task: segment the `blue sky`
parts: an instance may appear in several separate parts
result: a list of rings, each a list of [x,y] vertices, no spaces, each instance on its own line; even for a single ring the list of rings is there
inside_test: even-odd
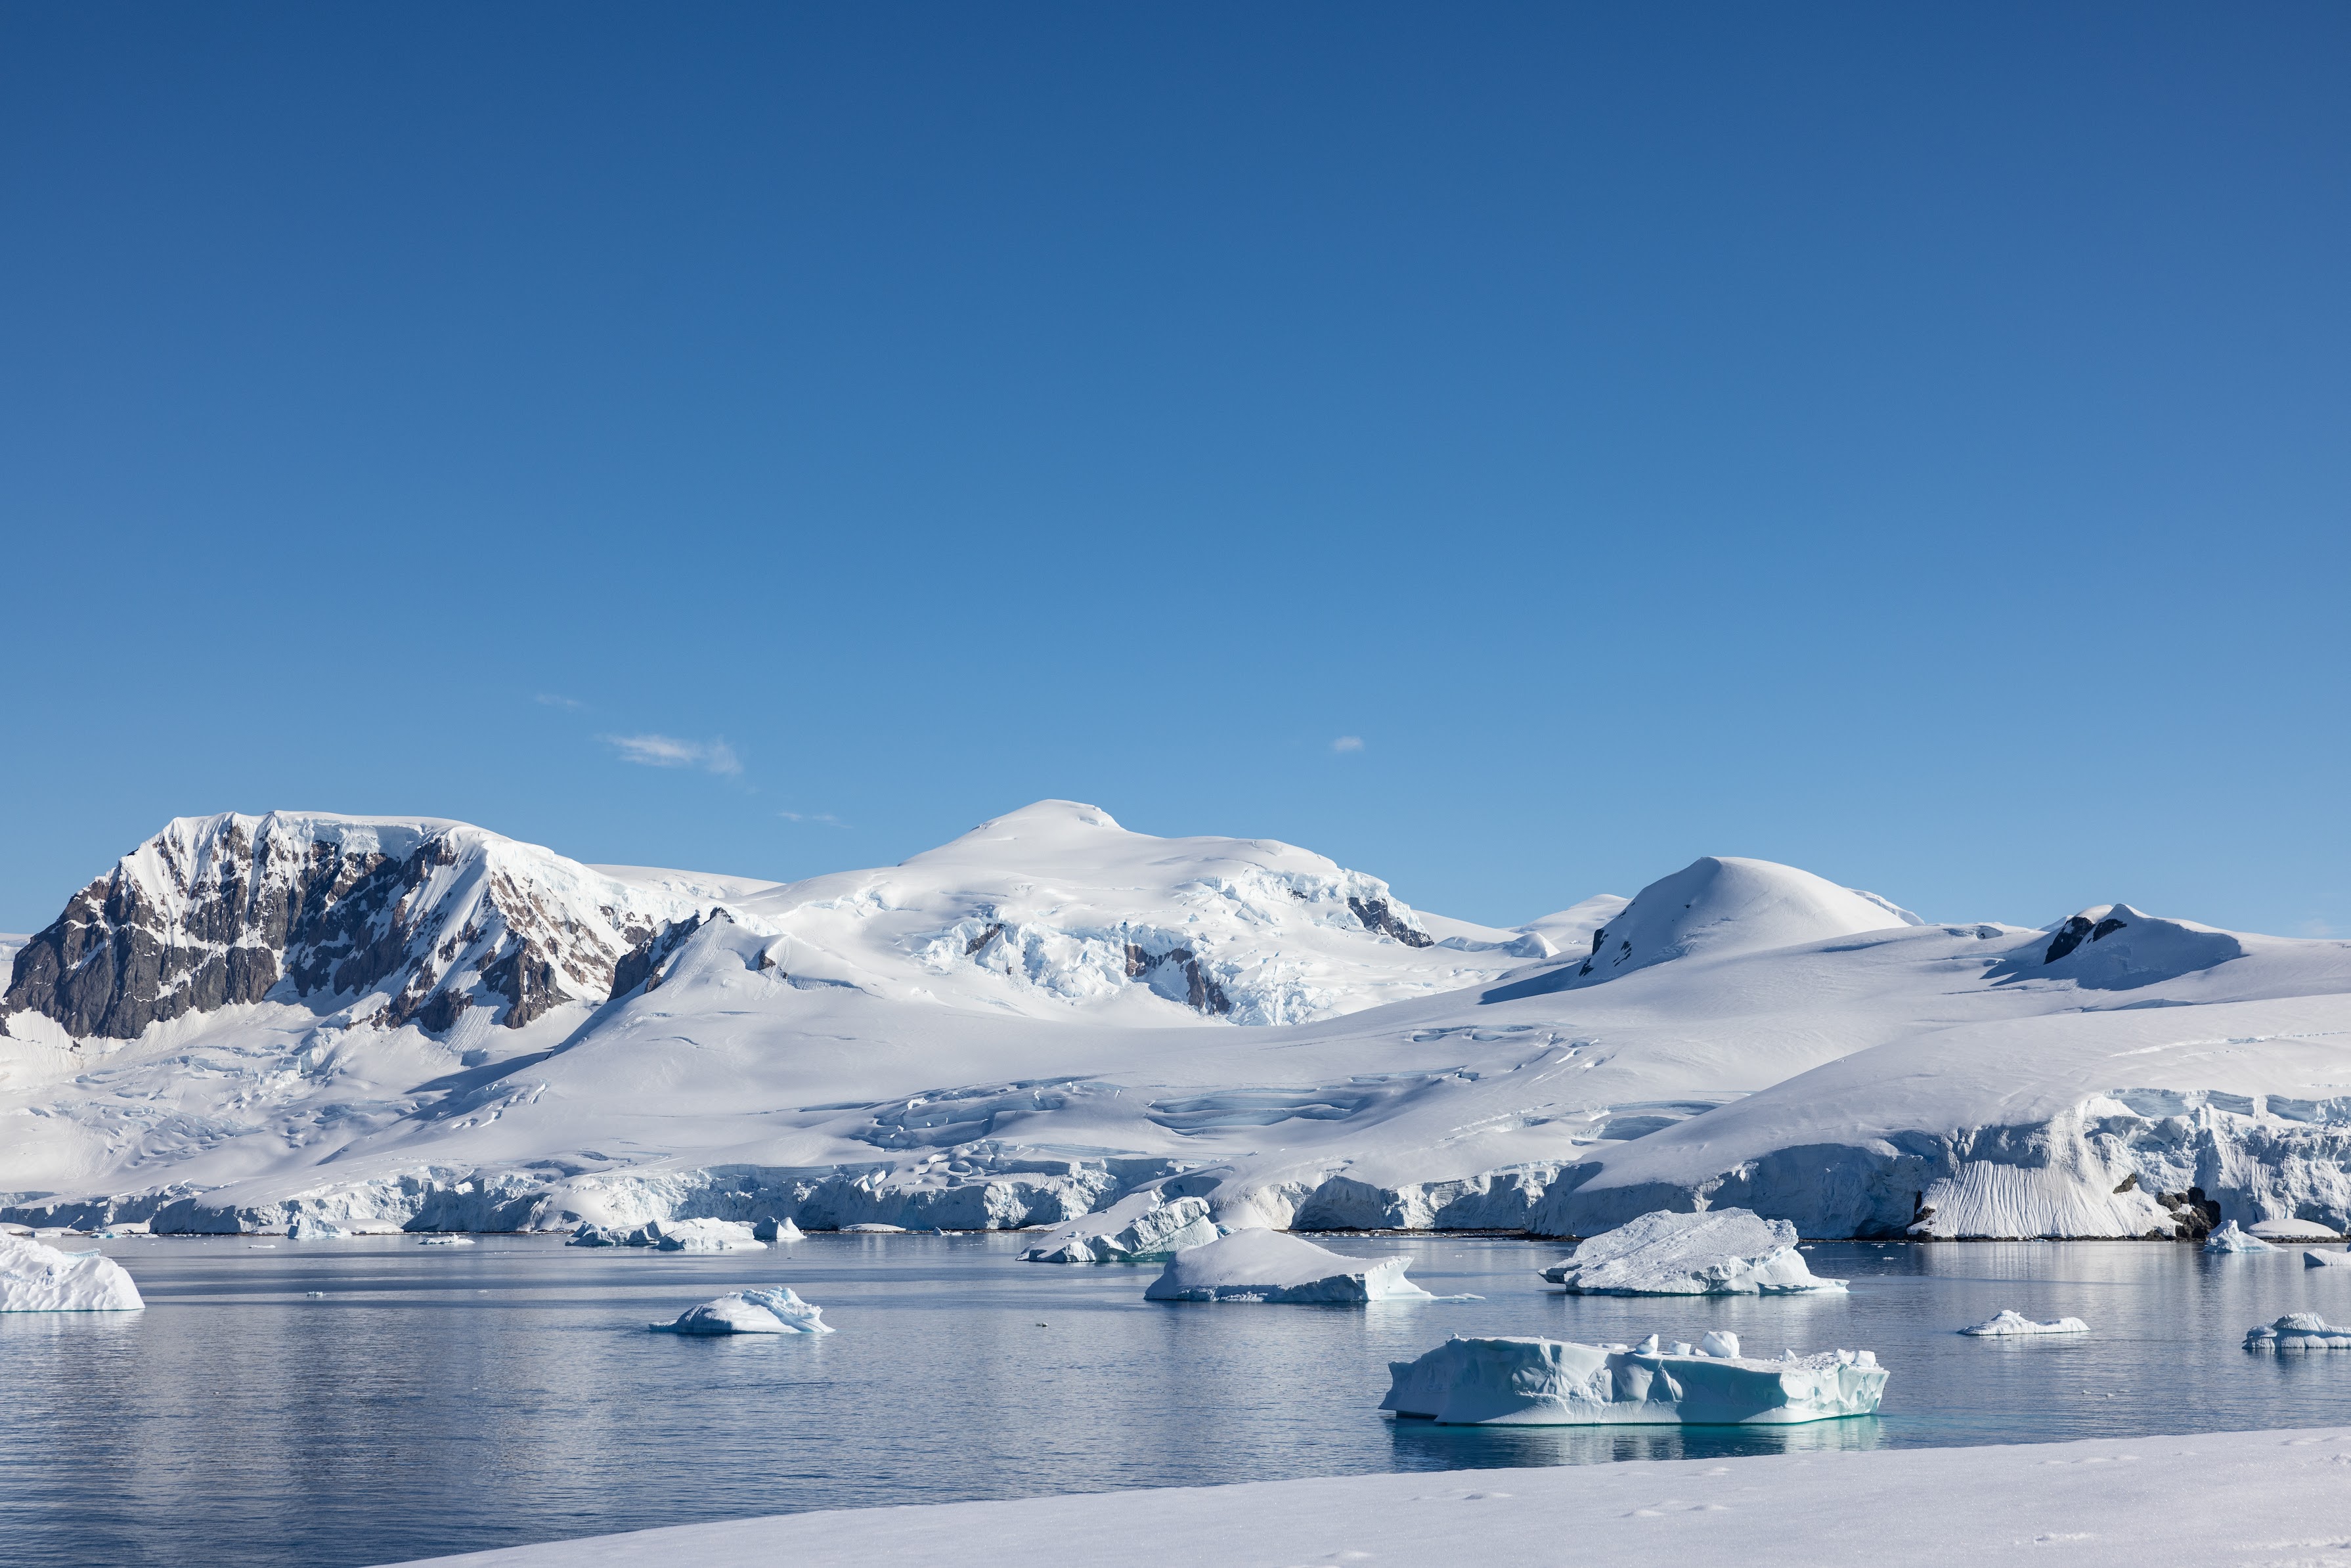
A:
[[[27,930],[171,815],[279,807],[457,816],[582,857],[784,876],[896,860],[1039,796],[1092,800],[1137,830],[1286,838],[1387,878],[1416,905],[1506,924],[1721,852],[1784,859],[1943,917],[2043,921],[2103,900],[2294,936],[2351,931],[2344,538],[2351,481],[2351,11],[2334,5],[1612,6],[59,6],[0,4],[0,593],[6,647],[0,929]]]

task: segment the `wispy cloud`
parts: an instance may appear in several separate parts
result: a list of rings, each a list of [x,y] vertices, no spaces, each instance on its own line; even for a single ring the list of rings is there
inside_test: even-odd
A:
[[[2306,936],[2315,938],[2332,937],[2337,934],[2330,920],[2318,916],[2314,916],[2304,921],[2302,925],[2302,932]]]
[[[1364,750],[1364,741],[1360,736],[1342,736],[1331,741],[1330,749],[1335,754],[1357,753]]]
[[[655,734],[628,736],[610,735],[598,737],[615,747],[621,760],[645,766],[667,768],[695,768],[723,776],[739,776],[744,769],[735,751],[722,737],[700,742]]]
[[[589,705],[577,699],[557,694],[538,693],[534,699],[539,705],[568,711],[584,711]]]
[[[838,817],[831,813],[805,813],[783,810],[777,813],[781,819],[795,822],[809,822],[838,826],[844,825]]]

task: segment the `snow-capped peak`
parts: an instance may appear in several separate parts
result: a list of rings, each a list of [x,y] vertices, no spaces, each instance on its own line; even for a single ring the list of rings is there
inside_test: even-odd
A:
[[[1662,963],[1694,956],[1718,956],[1777,948],[1917,923],[1917,917],[1876,895],[1851,891],[1798,868],[1761,860],[1708,856],[1644,888],[1624,910],[1593,934],[1592,950],[1569,984],[1593,985]]]

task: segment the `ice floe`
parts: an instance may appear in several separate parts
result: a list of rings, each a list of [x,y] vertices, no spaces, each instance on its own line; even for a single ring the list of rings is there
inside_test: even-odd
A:
[[[1654,1334],[1640,1346],[1602,1345],[1520,1337],[1453,1339],[1411,1362],[1391,1363],[1392,1388],[1379,1408],[1444,1424],[1531,1425],[1792,1424],[1876,1413],[1887,1375],[1870,1351],[1837,1351],[1800,1358],[1792,1352],[1778,1361],[1740,1357],[1733,1336],[1708,1335],[1720,1354],[1680,1343],[1661,1350]]]
[[[2088,1332],[2088,1325],[2082,1319],[2067,1316],[2046,1322],[2036,1322],[2011,1309],[2003,1309],[1990,1319],[1958,1331],[1961,1334],[1973,1337],[2015,1337],[2039,1335],[2084,1333]]]
[[[2351,1252],[2323,1252],[2314,1249],[2305,1249],[2302,1255],[2304,1268],[2330,1268],[2351,1267]]]
[[[2276,1251],[2272,1244],[2244,1230],[2232,1219],[2210,1235],[2200,1249],[2209,1253],[2242,1253]]]
[[[456,1247],[476,1245],[473,1238],[464,1236],[444,1235],[434,1235],[421,1238],[417,1245],[431,1247]]]
[[[2270,1324],[2259,1325],[2248,1331],[2243,1348],[2249,1351],[2289,1351],[2351,1349],[2351,1328],[2330,1325],[2315,1313],[2294,1313],[2280,1317]]]
[[[1731,1208],[1696,1213],[1652,1212],[1581,1243],[1570,1257],[1542,1272],[1542,1278],[1574,1293],[1620,1295],[1696,1295],[1768,1294],[1844,1291],[1846,1281],[1813,1277],[1798,1251],[1796,1229],[1784,1220],[1766,1220],[1746,1209]]]
[[[648,1324],[653,1332],[706,1336],[747,1333],[830,1333],[835,1330],[821,1322],[821,1308],[804,1301],[789,1287],[734,1291],[690,1308],[672,1322]]]
[[[1290,1234],[1251,1228],[1176,1253],[1144,1293],[1152,1301],[1330,1303],[1434,1300],[1429,1293],[1403,1278],[1409,1260],[1401,1255],[1374,1259],[1337,1254]]]
[[[130,1274],[118,1263],[98,1252],[68,1253],[35,1240],[0,1236],[0,1312],[133,1311],[145,1305]]]
[[[1217,1240],[1219,1233],[1205,1199],[1190,1196],[1165,1202],[1155,1190],[1125,1198],[1105,1209],[1060,1228],[1022,1255],[1027,1261],[1064,1264],[1163,1262],[1182,1250]]]

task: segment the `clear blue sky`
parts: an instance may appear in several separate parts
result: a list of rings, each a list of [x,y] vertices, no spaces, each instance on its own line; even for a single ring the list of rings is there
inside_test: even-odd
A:
[[[1386,877],[1416,905],[1505,924],[1720,852],[1784,859],[1946,917],[2043,921],[2105,899],[2286,935],[2351,931],[2346,608],[2351,589],[2351,7],[2177,5],[69,5],[0,4],[0,929],[27,930],[171,815],[280,807],[458,816],[580,857],[783,876],[894,861],[1039,796],[1090,799],[1141,831],[1282,837]]]

